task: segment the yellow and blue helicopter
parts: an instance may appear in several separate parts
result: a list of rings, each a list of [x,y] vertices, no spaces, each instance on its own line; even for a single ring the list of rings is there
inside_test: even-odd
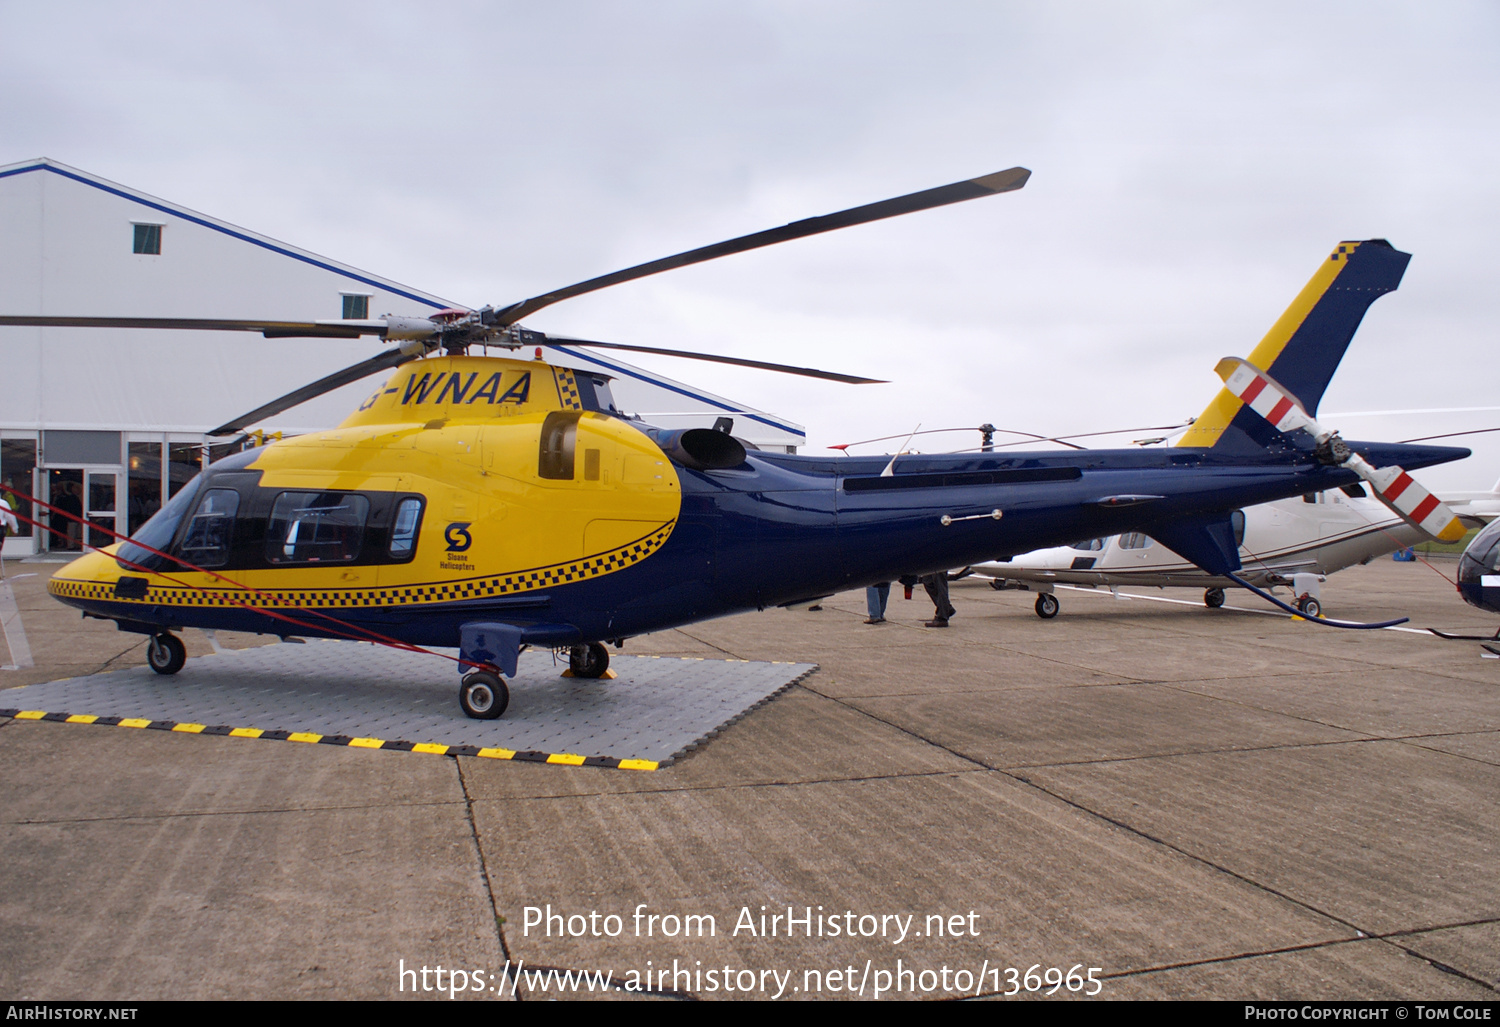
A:
[[[127,318],[0,317],[0,324],[241,330],[276,337],[380,337],[393,348],[214,429],[228,435],[322,393],[381,371],[396,369],[339,427],[240,452],[207,468],[125,543],[83,556],[56,573],[49,587],[58,599],[150,637],[149,663],[164,675],[180,670],[186,653],[174,631],[187,627],[365,639],[460,650],[460,704],[469,717],[499,717],[524,646],[566,648],[575,676],[598,677],[608,669],[608,642],[736,612],[795,604],[865,585],[1122,532],[1143,531],[1210,573],[1233,576],[1240,566],[1231,515],[1241,507],[1366,481],[1409,522],[1446,537],[1454,528],[1413,491],[1398,505],[1405,471],[1469,455],[1451,447],[1345,442],[1310,417],[1371,301],[1398,285],[1409,258],[1381,240],[1340,244],[1247,361],[1221,362],[1228,385],[1176,448],[867,457],[824,457],[751,451],[724,429],[662,430],[617,411],[605,376],[542,361],[540,347],[574,345],[664,353],[856,383],[870,379],[717,355],[553,337],[521,327],[518,321],[558,301],[659,272],[813,234],[1021,188],[1031,173],[1017,168],[680,253],[504,307],[349,322],[279,322]],[[476,345],[536,350],[537,360],[468,355]]]

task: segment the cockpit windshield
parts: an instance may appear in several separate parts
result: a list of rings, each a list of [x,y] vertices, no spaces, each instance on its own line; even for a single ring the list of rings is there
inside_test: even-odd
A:
[[[131,540],[122,544],[116,555],[117,563],[126,571],[158,570],[171,565],[172,561],[148,551],[144,546],[163,551],[168,549],[184,516],[192,508],[206,476],[201,471],[167,503],[131,536]]]

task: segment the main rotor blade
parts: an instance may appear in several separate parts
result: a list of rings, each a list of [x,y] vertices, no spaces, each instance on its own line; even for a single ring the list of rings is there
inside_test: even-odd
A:
[[[572,345],[657,354],[754,368],[852,384],[884,384],[888,382],[839,373],[762,361],[689,351],[552,336],[545,336],[545,345]]]
[[[27,316],[0,316],[0,326],[73,327],[100,328],[130,328],[259,332],[268,337],[307,337],[354,338],[366,335],[384,336],[388,328],[384,320],[365,320],[300,322],[217,319],[95,317]]]
[[[414,353],[399,349],[390,351],[358,363],[296,390],[207,432],[211,436],[229,435],[307,401],[378,372],[395,367],[420,357],[423,352],[419,346]]]
[[[559,301],[658,273],[791,240],[941,206],[1020,189],[1025,185],[1031,173],[1028,169],[1017,167],[981,177],[869,204],[823,216],[806,219],[775,228],[687,251],[585,281],[517,303],[496,312],[496,324],[505,327]]]

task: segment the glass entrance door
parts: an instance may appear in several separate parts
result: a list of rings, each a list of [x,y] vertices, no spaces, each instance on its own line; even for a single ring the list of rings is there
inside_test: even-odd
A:
[[[79,552],[86,546],[100,549],[116,541],[107,531],[117,531],[119,484],[120,472],[118,468],[48,467],[46,473],[48,493],[47,500],[59,512],[49,512],[47,516],[46,549],[50,551]],[[82,518],[88,522],[87,529],[74,518]]]
[[[89,522],[87,544],[100,549],[116,541],[111,533],[116,530],[117,471],[88,470],[86,474],[85,494],[86,510],[84,515]]]
[[[77,551],[81,549],[81,527],[73,517],[83,517],[83,470],[79,468],[49,468],[46,475],[47,487],[46,501],[56,509],[47,511],[46,520],[50,528],[46,537],[46,548],[50,551]]]

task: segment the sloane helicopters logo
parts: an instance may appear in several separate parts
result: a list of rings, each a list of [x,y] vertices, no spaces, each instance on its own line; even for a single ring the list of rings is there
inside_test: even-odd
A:
[[[474,542],[469,529],[472,522],[452,522],[445,527],[444,535],[447,546],[447,551],[439,562],[440,568],[447,570],[472,570],[473,568],[465,554]]]
[[[450,553],[464,553],[471,547],[473,540],[468,528],[472,522],[454,522],[449,524],[445,530],[445,539],[448,544],[447,548]]]

